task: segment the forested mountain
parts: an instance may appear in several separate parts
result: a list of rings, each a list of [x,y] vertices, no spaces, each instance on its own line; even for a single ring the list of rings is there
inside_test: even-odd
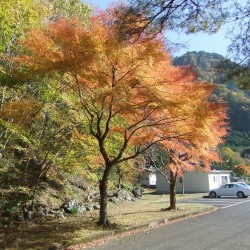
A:
[[[174,58],[173,64],[177,65],[186,66],[190,65],[194,67],[194,71],[197,72],[198,76],[197,76],[199,80],[217,83],[221,83],[225,81],[225,77],[223,73],[217,71],[217,68],[225,58],[223,56],[216,53],[209,53],[202,51],[198,52],[188,52],[183,55],[179,57]]]
[[[225,101],[228,107],[229,121],[229,125],[231,129],[228,136],[227,135],[226,145],[237,151],[241,152],[245,150],[250,147],[250,139],[249,141],[250,133],[250,92],[243,91],[239,89],[232,83],[228,81],[225,76],[225,71],[220,70],[219,67],[225,59],[224,57],[218,54],[214,53],[209,53],[202,51],[198,52],[189,52],[179,57],[174,58],[173,63],[176,65],[180,65],[184,66],[188,65],[193,66],[199,80],[204,81],[212,82],[217,84],[217,89],[212,96],[212,100],[221,100]]]

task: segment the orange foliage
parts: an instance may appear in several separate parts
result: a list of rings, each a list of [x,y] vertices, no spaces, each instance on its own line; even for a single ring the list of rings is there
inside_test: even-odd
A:
[[[33,55],[23,55],[13,60],[20,63],[28,68],[32,68],[32,71],[44,72],[48,73],[48,72],[60,70],[62,71],[69,70],[74,71],[83,67],[86,67],[93,59],[92,54],[95,54],[95,43],[92,42],[91,33],[86,28],[82,26],[77,18],[70,19],[61,19],[54,23],[49,23],[47,30],[32,30],[27,34],[29,39],[22,41],[22,45]]]
[[[221,143],[221,137],[226,134],[225,125],[225,105],[209,103],[208,98],[215,87],[206,83],[196,83],[190,67],[174,67],[161,38],[157,37],[152,38],[145,33],[137,39],[121,39],[112,11],[108,13],[101,12],[92,18],[90,27],[84,27],[76,18],[68,19],[62,19],[50,24],[46,29],[32,31],[22,43],[29,53],[28,55],[23,55],[13,60],[26,68],[26,72],[32,74],[50,74],[56,72],[62,75],[62,83],[68,87],[63,90],[72,92],[78,95],[85,120],[83,124],[87,124],[91,135],[96,139],[105,169],[99,186],[101,198],[100,225],[110,224],[107,219],[107,182],[112,168],[126,161],[133,159],[153,144],[161,142],[164,147],[168,148],[172,159],[170,167],[172,170],[171,175],[176,181],[176,174],[183,168],[187,169],[193,166],[200,166],[202,162],[207,170],[211,160],[217,160],[217,155],[210,149]],[[136,145],[136,151],[131,151],[129,145]],[[111,146],[115,144],[115,150],[110,150]]]
[[[209,161],[218,159],[217,155],[210,149],[216,147],[226,133],[225,126],[225,108],[223,104],[211,103],[207,100],[214,88],[211,84],[203,83],[196,84],[194,75],[190,67],[174,67],[161,38],[148,39],[146,34],[133,42],[121,40],[114,23],[114,16],[109,13],[102,12],[92,18],[91,27],[83,27],[76,18],[59,20],[49,25],[47,29],[31,31],[28,37],[22,43],[29,52],[29,55],[22,55],[14,60],[31,71],[47,74],[51,72],[58,71],[64,74],[64,81],[68,81],[68,87],[78,94],[84,112],[88,122],[91,134],[98,140],[100,149],[105,161],[114,164],[124,161],[138,155],[138,152],[128,158],[124,153],[128,144],[142,145],[151,145],[157,142],[161,141],[164,147],[170,148],[177,152],[185,152],[192,156],[192,161],[197,158],[196,163],[201,161],[207,166]],[[105,142],[110,138],[112,133],[118,133],[123,137],[116,157],[109,156],[105,147]]]
[[[32,120],[38,114],[41,109],[41,105],[37,103],[33,100],[27,100],[23,99],[25,100],[19,100],[11,102],[9,102],[5,104],[0,112],[0,118],[13,124],[20,128],[22,128],[28,125]]]
[[[243,165],[239,165],[235,166],[233,170],[234,170],[235,173],[239,176],[248,176],[250,173],[249,166]]]
[[[219,144],[223,142],[223,139],[227,132],[226,121],[227,118],[226,113],[226,109],[224,105],[220,104],[211,103],[204,101],[197,106],[196,107],[196,111],[192,121],[190,125],[192,129],[192,132],[188,133],[181,138],[176,138],[166,141],[161,142],[163,148],[168,149],[169,155],[174,163],[174,167],[169,167],[173,172],[192,171],[195,169],[202,171],[209,171],[212,162],[220,162],[221,160],[218,154],[215,149]]]

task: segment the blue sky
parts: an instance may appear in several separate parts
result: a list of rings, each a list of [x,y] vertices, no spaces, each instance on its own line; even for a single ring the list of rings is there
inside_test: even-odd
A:
[[[173,42],[185,43],[186,47],[174,53],[175,56],[179,56],[187,52],[188,51],[201,51],[212,52],[220,54],[224,56],[228,55],[227,54],[227,45],[228,47],[230,41],[229,40],[225,38],[225,29],[223,29],[217,33],[212,35],[204,34],[196,34],[192,35],[180,34],[179,35],[173,32],[167,33],[166,35],[169,40]],[[82,0],[85,2],[89,4],[94,7],[98,7],[104,9],[109,5],[110,5],[115,2],[119,2],[120,1],[108,0]]]

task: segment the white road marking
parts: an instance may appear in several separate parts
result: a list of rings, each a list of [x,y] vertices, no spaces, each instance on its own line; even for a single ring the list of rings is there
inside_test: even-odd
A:
[[[232,200],[215,199],[217,200],[193,200],[186,202],[189,203],[201,203],[210,204],[219,203],[230,204],[234,204],[238,202],[234,200],[230,201]]]
[[[250,200],[246,200],[248,201],[245,201],[234,204],[223,207],[221,209],[232,207],[243,203],[249,202]]]
[[[205,204],[213,206],[222,207],[226,205],[233,205],[229,203],[221,203],[217,202],[219,203],[205,203]],[[200,203],[195,202],[197,203],[193,202],[188,203],[191,204],[203,204],[199,202]]]
[[[185,202],[184,200],[183,203],[187,203],[191,204],[195,203],[206,204],[214,206],[216,206],[221,209],[232,207],[243,203],[250,202],[250,199],[245,200],[241,202],[239,202],[239,198],[231,199],[222,198],[214,199],[209,198],[205,199],[201,199],[191,200]]]
[[[219,199],[217,200],[198,200],[198,202],[207,203],[214,203],[219,202],[230,203],[228,204],[232,203],[235,203],[236,201],[225,200]]]

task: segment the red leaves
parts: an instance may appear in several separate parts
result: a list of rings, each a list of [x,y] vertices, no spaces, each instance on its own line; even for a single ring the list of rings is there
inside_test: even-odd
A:
[[[190,155],[189,159],[197,164],[204,163],[207,167],[209,161],[217,159],[216,155],[212,149],[218,145],[226,133],[225,120],[225,108],[223,104],[210,103],[208,99],[214,88],[211,84],[195,82],[195,76],[190,67],[174,67],[162,41],[158,36],[153,39],[147,39],[143,36],[130,43],[121,39],[112,15],[103,12],[93,17],[90,27],[83,27],[80,21],[74,18],[70,19],[62,19],[50,24],[47,29],[32,31],[23,43],[30,55],[23,55],[15,60],[31,71],[41,74],[47,74],[53,72],[62,72],[72,90],[77,94],[92,135],[102,144],[101,150],[105,158],[109,157],[105,147],[114,134],[119,134],[120,146],[121,151],[117,153],[117,158],[122,158],[124,152],[129,144],[135,144],[144,145],[161,141],[163,146],[172,149],[177,152],[185,152]],[[184,160],[178,158],[177,163],[188,168]]]
[[[250,173],[250,167],[245,165],[236,165],[238,166],[234,166],[233,171],[239,176],[248,176]]]
[[[7,103],[3,106],[3,108],[0,112],[0,116],[2,120],[8,121],[12,123],[19,128],[22,128],[29,124],[35,117],[39,112],[41,108],[41,105],[37,103],[33,100],[18,100],[20,101],[15,101]]]
[[[24,66],[30,69],[35,70],[41,73],[48,73],[52,71],[60,70],[64,72],[80,70],[80,68],[85,67],[92,61],[96,50],[95,45],[92,41],[90,32],[86,28],[81,25],[80,21],[76,18],[70,19],[61,19],[54,23],[48,25],[47,29],[41,30],[33,30],[28,33],[26,39],[21,43],[28,51],[30,55],[23,55],[13,60],[20,63]]]

